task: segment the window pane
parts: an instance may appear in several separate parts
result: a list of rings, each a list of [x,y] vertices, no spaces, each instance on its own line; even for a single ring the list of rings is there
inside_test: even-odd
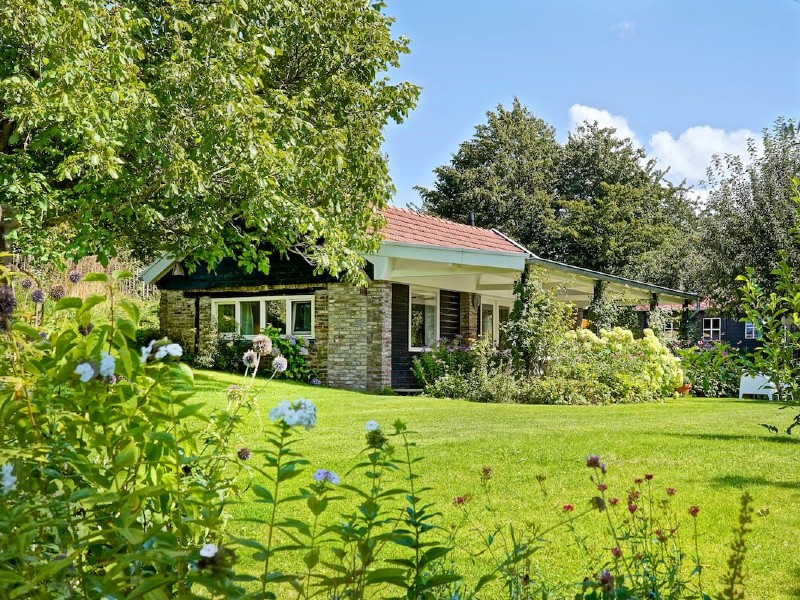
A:
[[[492,339],[493,333],[493,304],[482,304],[481,309],[481,335],[489,339]]]
[[[430,292],[411,292],[411,309],[410,330],[411,346],[414,347],[432,346],[435,342],[436,328],[436,297],[434,293]]]
[[[232,302],[231,304],[221,304],[217,305],[217,328],[219,333],[236,333],[235,310],[235,306]]]
[[[240,303],[240,335],[247,336],[257,335],[261,333],[260,312],[260,301],[246,301]]]
[[[293,333],[299,335],[310,335],[312,332],[312,304],[310,300],[308,301],[294,301],[291,303],[292,311],[292,317]]]
[[[277,329],[282,333],[286,333],[286,304],[285,300],[269,300],[265,302],[266,308],[266,323],[271,326]]]

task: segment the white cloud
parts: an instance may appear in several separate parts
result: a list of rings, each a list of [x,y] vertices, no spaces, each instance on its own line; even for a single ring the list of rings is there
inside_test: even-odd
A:
[[[624,117],[612,115],[609,111],[579,104],[575,104],[569,108],[569,131],[575,131],[579,125],[585,121],[592,123],[597,122],[600,127],[609,128],[614,128],[616,131],[616,137],[620,139],[630,139],[636,147],[642,145]]]
[[[725,130],[708,126],[696,126],[683,131],[676,140],[669,132],[661,131],[652,135],[649,140],[652,155],[656,158],[662,167],[670,166],[672,174],[690,180],[699,180],[705,178],[712,156],[730,154],[738,155],[746,162],[748,158],[747,148],[749,139],[759,140],[759,136],[747,129],[726,132]]]
[[[614,25],[612,29],[620,31],[620,37],[626,37],[634,32],[636,28],[636,24],[626,19],[623,21]]]

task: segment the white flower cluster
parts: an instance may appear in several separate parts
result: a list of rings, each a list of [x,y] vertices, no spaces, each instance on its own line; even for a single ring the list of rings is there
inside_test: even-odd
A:
[[[200,556],[207,558],[212,558],[216,555],[218,551],[218,545],[208,543],[203,545],[199,552]]]
[[[365,425],[365,429],[370,432],[372,432],[378,430],[380,426],[379,425],[377,421],[373,420],[368,420]]]
[[[182,347],[176,343],[169,343],[160,345],[156,348],[157,341],[152,339],[148,346],[141,348],[141,363],[146,363],[155,347],[154,359],[160,360],[168,356],[181,357],[183,353]]]
[[[298,426],[302,426],[308,431],[316,425],[316,408],[312,402],[307,399],[301,398],[291,402],[284,400],[270,410],[269,415],[270,420],[276,423],[282,420],[287,425],[291,427]]]
[[[116,368],[115,358],[107,352],[102,351],[99,366],[99,375],[104,378],[113,376]],[[74,374],[78,375],[81,382],[86,383],[95,377],[96,373],[94,366],[88,362],[83,362],[76,366],[74,370]]]
[[[9,463],[5,463],[0,469],[0,488],[2,492],[4,496],[16,488],[17,477],[12,474],[13,466]]]

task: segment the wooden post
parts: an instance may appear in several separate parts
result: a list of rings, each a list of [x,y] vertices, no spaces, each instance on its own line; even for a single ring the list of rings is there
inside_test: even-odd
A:
[[[690,302],[689,299],[684,299],[683,304],[681,315],[679,338],[684,341],[688,340],[689,336],[689,306]]]

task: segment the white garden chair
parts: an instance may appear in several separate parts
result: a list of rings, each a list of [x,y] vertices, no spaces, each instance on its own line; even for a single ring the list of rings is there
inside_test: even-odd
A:
[[[773,401],[773,396],[778,391],[776,386],[767,376],[760,374],[753,376],[742,374],[740,379],[739,398],[743,398],[744,394],[760,395],[764,395],[768,396],[769,400]]]

